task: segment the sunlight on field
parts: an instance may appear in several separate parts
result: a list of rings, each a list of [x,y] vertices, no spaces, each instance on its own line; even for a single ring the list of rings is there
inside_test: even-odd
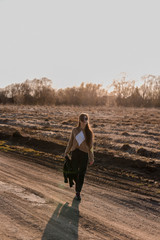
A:
[[[160,157],[160,136],[159,129],[160,125],[159,121],[160,113],[160,109],[128,108],[120,108],[116,107],[112,108],[102,107],[68,107],[62,106],[58,107],[22,106],[0,105],[0,127],[1,131],[9,131],[16,136],[26,136],[47,141],[56,142],[65,146],[69,138],[72,128],[76,126],[78,122],[77,119],[79,114],[84,111],[88,113],[90,117],[90,123],[95,135],[95,142],[94,150],[103,152],[107,151],[120,156],[132,156],[133,159],[140,158],[146,159],[146,161],[159,161]],[[41,154],[29,148],[25,148],[22,150],[31,154],[32,150],[34,154]],[[1,142],[1,147],[3,147],[4,142]]]

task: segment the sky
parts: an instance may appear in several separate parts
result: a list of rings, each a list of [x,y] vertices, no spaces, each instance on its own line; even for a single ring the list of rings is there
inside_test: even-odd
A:
[[[159,6],[159,0],[13,0],[0,0],[0,89],[12,83],[21,83],[28,79],[47,77],[52,80],[55,89],[78,86],[83,82],[100,83],[105,87],[111,84],[113,80],[119,78],[124,71],[127,75],[127,79],[139,81],[142,76],[147,74],[160,75],[160,42],[159,25],[160,21]]]

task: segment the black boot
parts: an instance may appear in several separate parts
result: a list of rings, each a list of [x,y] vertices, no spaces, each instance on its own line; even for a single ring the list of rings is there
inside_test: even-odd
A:
[[[75,198],[79,201],[81,200],[80,192],[76,192],[76,194]]]

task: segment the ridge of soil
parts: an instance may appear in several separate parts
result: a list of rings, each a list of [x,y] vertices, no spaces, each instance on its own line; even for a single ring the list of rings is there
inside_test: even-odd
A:
[[[151,185],[153,190],[154,190],[160,187],[160,178],[159,180],[160,172],[160,164],[156,164],[155,162],[149,162],[138,160],[134,160],[130,158],[115,156],[111,153],[95,152],[95,162],[93,166],[89,167],[89,172],[87,177],[93,181],[97,178],[99,182],[103,183],[107,181],[108,176],[113,176],[110,178],[114,178],[113,184],[115,182],[123,180],[128,181],[128,180],[136,183],[140,183],[144,186],[143,192],[148,195],[147,185]],[[26,137],[21,135],[13,134],[7,134],[3,132],[0,136],[0,139],[7,140],[7,143],[16,148],[10,150],[6,153],[10,155],[15,155],[19,159],[23,158],[29,161],[37,163],[57,170],[62,172],[64,158],[63,155],[66,146],[62,143],[55,142],[51,142],[30,137]],[[20,146],[30,147],[37,151],[41,151],[41,155],[35,155],[28,153],[22,152],[18,152],[18,147]],[[138,191],[138,188],[135,189]]]

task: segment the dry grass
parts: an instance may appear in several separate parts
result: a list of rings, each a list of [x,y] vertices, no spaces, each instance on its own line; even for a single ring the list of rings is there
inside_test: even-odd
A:
[[[102,107],[75,107],[57,106],[59,107],[24,106],[0,105],[0,128],[1,132],[15,132],[15,137],[19,135],[38,138],[39,139],[50,141],[62,141],[63,145],[67,144],[72,128],[76,126],[77,124],[78,115],[82,112],[88,113],[90,117],[90,123],[95,135],[95,151],[100,152],[111,152],[115,155],[119,156],[128,157],[129,156],[134,159],[138,158],[147,161],[160,161],[160,109],[128,108],[120,108],[116,107],[112,108]]]

